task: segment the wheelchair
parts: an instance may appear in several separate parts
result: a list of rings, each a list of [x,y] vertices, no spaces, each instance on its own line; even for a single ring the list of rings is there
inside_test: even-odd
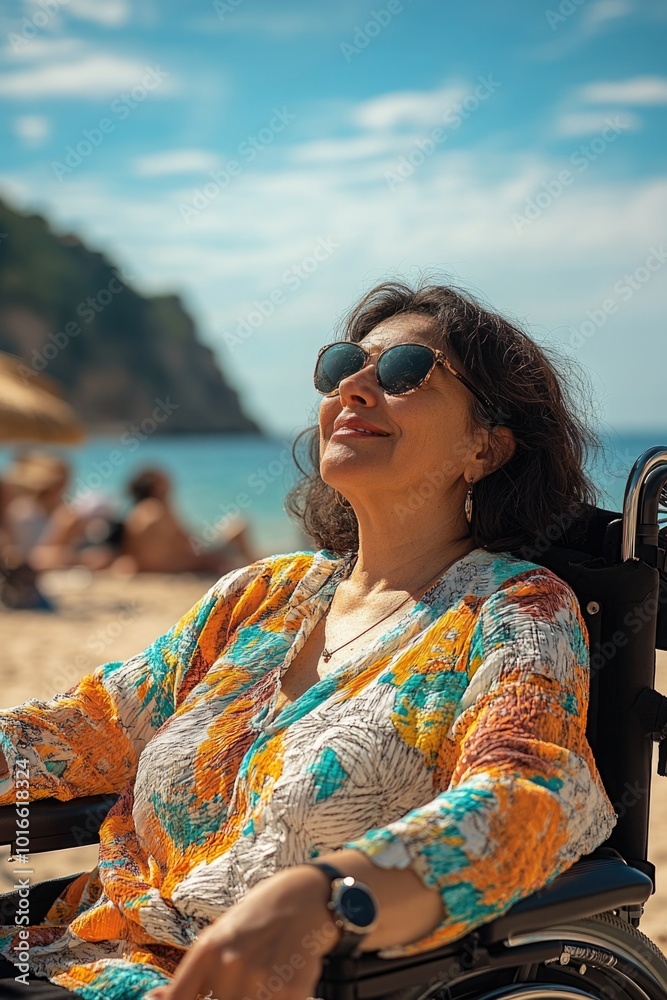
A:
[[[655,691],[655,650],[667,648],[667,528],[661,529],[661,516],[667,512],[667,447],[653,447],[637,458],[627,481],[622,514],[595,507],[567,518],[521,555],[554,571],[574,589],[589,632],[591,659],[590,700],[586,731],[605,787],[619,820],[607,842],[499,917],[451,944],[417,955],[388,959],[370,952],[340,959],[325,959],[316,996],[326,1000],[581,1000],[667,1000],[667,957],[638,929],[645,902],[655,889],[655,869],[648,859],[649,803],[653,742],[659,743],[658,774],[667,775],[667,699]],[[42,800],[31,804],[31,853],[93,843],[115,796],[95,796],[68,802]],[[0,843],[15,846],[16,825],[14,808],[0,806]],[[70,879],[59,879],[38,885],[45,910]]]

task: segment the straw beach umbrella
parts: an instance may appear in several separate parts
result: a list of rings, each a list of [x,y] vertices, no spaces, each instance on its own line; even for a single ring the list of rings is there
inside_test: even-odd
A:
[[[81,442],[85,436],[84,430],[74,411],[61,397],[57,383],[50,378],[34,372],[26,363],[19,358],[0,352],[0,442],[33,442],[75,444]]]

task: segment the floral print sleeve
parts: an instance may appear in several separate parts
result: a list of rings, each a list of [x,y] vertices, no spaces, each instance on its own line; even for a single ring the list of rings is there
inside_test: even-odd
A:
[[[381,867],[411,867],[425,884],[440,891],[445,915],[441,924],[426,937],[403,948],[387,949],[386,956],[422,951],[450,941],[505,912],[514,902],[538,889],[606,838],[616,820],[603,788],[585,736],[589,675],[585,628],[573,591],[554,575],[535,572],[505,585],[483,603],[470,639],[468,654],[468,685],[458,705],[450,735],[456,746],[457,759],[448,787],[432,801],[386,826],[344,845],[361,851]]]
[[[124,662],[109,662],[83,678],[73,689],[46,702],[33,699],[20,706],[0,712],[0,748],[6,757],[11,775],[18,757],[29,768],[31,800],[50,796],[63,800],[86,795],[118,792],[134,777],[140,752],[209,667],[233,617],[236,601],[254,582],[261,587],[263,562],[223,576],[172,629],[152,643],[144,652]],[[13,802],[13,782],[10,776],[0,783],[0,804]]]

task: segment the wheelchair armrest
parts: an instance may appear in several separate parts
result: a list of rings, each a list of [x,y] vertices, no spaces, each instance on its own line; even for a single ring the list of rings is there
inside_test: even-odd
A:
[[[629,865],[615,852],[613,856],[593,855],[581,859],[553,880],[549,885],[518,902],[505,913],[480,929],[480,941],[485,945],[507,940],[511,936],[551,926],[561,922],[582,919],[592,915],[626,906],[636,906],[644,903],[653,891],[653,883],[645,873]]]
[[[546,945],[530,944],[508,948],[502,945],[512,937],[544,929],[621,907],[640,905],[652,894],[653,883],[647,875],[625,863],[614,851],[612,856],[600,854],[583,858],[541,890],[518,902],[504,914],[460,939],[421,954],[390,959],[380,958],[377,952],[364,953],[356,957],[325,959],[317,995],[328,1000],[352,1000],[381,998],[395,991],[437,981],[443,983],[476,965],[492,968],[522,962],[543,961],[545,956],[539,952]]]
[[[14,805],[0,807],[0,844],[11,844],[11,854],[22,853],[29,854],[93,844],[99,840],[98,832],[100,825],[118,796],[112,795],[84,796],[67,802],[49,798],[19,805],[28,805],[29,813],[27,826],[21,824]]]

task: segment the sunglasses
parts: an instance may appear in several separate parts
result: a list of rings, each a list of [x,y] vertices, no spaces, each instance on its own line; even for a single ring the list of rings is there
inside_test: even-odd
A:
[[[405,395],[415,391],[427,381],[437,364],[441,364],[468,389],[479,400],[494,422],[498,423],[498,411],[484,394],[454,367],[444,352],[419,343],[404,343],[387,348],[376,358],[375,373],[377,382],[385,393],[391,395]],[[315,388],[323,395],[336,395],[342,380],[360,371],[370,361],[370,352],[358,343],[346,341],[323,346],[318,354],[314,375]]]

